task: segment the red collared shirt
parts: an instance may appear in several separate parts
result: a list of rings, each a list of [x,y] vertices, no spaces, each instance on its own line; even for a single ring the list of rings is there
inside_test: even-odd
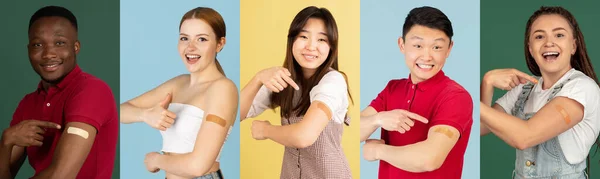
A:
[[[420,83],[414,85],[410,79],[391,80],[382,92],[369,105],[379,112],[397,109],[403,109],[421,115],[429,120],[428,125],[417,121],[414,126],[409,131],[404,134],[394,131],[387,131],[382,129],[381,139],[385,140],[387,145],[398,146],[402,146],[412,144],[426,140],[429,128],[436,125],[448,125],[457,129],[460,133],[460,137],[455,145],[440,168],[431,172],[417,173],[410,172],[397,168],[390,164],[382,160],[380,161],[379,176],[380,179],[413,178],[422,178],[435,179],[439,178],[450,179],[459,179],[461,176],[465,150],[467,146],[472,124],[473,103],[470,95],[464,88],[454,81],[444,75],[442,70],[431,78]]]
[[[10,126],[15,125],[24,120],[32,119],[48,121],[60,124],[62,128],[59,130],[48,129],[44,136],[43,146],[37,147],[27,147],[26,150],[30,165],[34,168],[37,174],[48,167],[51,163],[54,152],[63,131],[67,123],[72,122],[80,122],[88,124],[96,128],[97,132],[94,143],[82,167],[78,173],[77,178],[94,179],[100,179],[111,178],[116,152],[116,148],[118,137],[118,127],[119,123],[115,100],[110,88],[106,83],[95,77],[82,71],[77,65],[62,81],[55,86],[50,87],[47,91],[43,89],[41,81],[39,84],[37,90],[25,96],[19,104],[13,116]]]

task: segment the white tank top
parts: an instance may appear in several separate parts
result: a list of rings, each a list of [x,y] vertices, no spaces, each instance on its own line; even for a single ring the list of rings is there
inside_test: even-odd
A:
[[[180,154],[189,153],[193,151],[197,136],[203,121],[204,111],[197,107],[192,105],[179,103],[170,103],[168,110],[176,114],[177,116],[173,125],[165,131],[160,131],[163,138],[163,145],[162,152],[176,153]],[[218,163],[221,153],[222,147],[216,159]],[[226,139],[231,131],[231,128],[229,128]]]

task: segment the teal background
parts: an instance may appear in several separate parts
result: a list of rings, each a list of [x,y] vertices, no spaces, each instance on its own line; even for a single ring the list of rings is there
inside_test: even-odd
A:
[[[4,43],[0,43],[0,58],[3,63],[3,67],[0,71],[0,78],[2,82],[0,86],[0,99],[2,103],[0,107],[0,131],[8,127],[15,109],[22,98],[27,94],[32,92],[37,88],[40,78],[32,69],[29,61],[27,49],[28,39],[28,26],[31,15],[40,8],[50,5],[62,6],[70,10],[77,17],[79,29],[78,33],[81,44],[81,50],[77,57],[77,62],[83,71],[91,74],[103,80],[110,86],[116,101],[118,101],[119,93],[119,0],[90,1],[58,0],[51,1],[45,0],[7,1],[2,0],[0,4],[0,33]],[[26,160],[18,174],[17,178],[30,178],[35,172]],[[119,151],[118,149],[112,178],[116,178],[120,175],[119,166]]]
[[[121,3],[120,33],[122,38],[120,39],[121,55],[120,68],[121,76],[121,97],[119,101],[123,103],[152,89],[172,78],[181,74],[189,74],[177,50],[179,34],[179,24],[182,16],[191,9],[201,6],[209,7],[214,9],[221,14],[226,24],[226,44],[217,57],[228,78],[232,80],[239,88],[240,67],[239,63],[240,39],[240,17],[239,0],[211,1],[184,0],[178,1],[149,0],[145,1],[124,0]],[[162,137],[158,130],[150,127],[144,123],[135,123],[133,124],[121,124],[121,150],[122,154],[121,178],[133,179],[142,178],[164,178],[166,174],[162,170],[158,173],[151,173],[147,171],[143,162],[147,152],[160,151],[162,148]],[[239,123],[237,118],[221,152],[220,166],[225,178],[240,178],[240,161]]]
[[[507,0],[503,1],[481,1],[481,66],[480,77],[492,69],[507,68],[515,68],[521,71],[531,74],[528,69],[525,62],[524,46],[525,30],[527,21],[531,15],[543,5],[548,6],[562,6],[571,12],[575,17],[579,24],[584,36],[589,56],[597,74],[600,67],[600,62],[596,59],[600,57],[598,52],[600,49],[600,26],[598,19],[598,6],[600,2],[594,1],[570,1],[568,2],[555,0],[551,1],[528,1]],[[491,134],[481,137],[481,178],[510,178],[514,169],[515,155],[515,149],[511,147],[494,135]],[[596,146],[594,146],[589,154],[594,157],[591,160],[591,178],[599,178],[600,172],[598,163],[600,159],[600,155],[596,154]],[[493,101],[504,95],[505,91],[495,89]]]
[[[362,0],[361,5],[361,56],[360,65],[361,71],[360,92],[361,110],[366,108],[370,103],[385,87],[388,82],[393,79],[407,78],[410,72],[405,63],[404,56],[400,51],[397,43],[398,37],[402,36],[402,28],[404,21],[410,10],[417,7],[430,6],[440,9],[451,21],[454,33],[453,39],[454,45],[450,55],[447,59],[443,69],[446,75],[464,87],[469,93],[473,101],[473,122],[466,152],[465,152],[462,178],[471,179],[478,179],[480,175],[479,160],[480,149],[479,136],[479,76],[479,49],[480,35],[479,0],[448,1],[440,0],[423,2],[419,1],[368,1]],[[377,177],[379,162],[368,162],[361,157],[361,178],[369,179]],[[381,138],[379,129],[372,134],[370,138]]]

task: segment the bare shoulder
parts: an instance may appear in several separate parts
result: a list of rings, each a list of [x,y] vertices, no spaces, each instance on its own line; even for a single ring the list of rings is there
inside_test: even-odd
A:
[[[214,96],[218,96],[219,98],[223,98],[226,96],[235,97],[236,99],[238,95],[238,91],[237,87],[233,81],[227,78],[223,77],[211,83],[209,87],[208,88],[207,93],[209,97]]]
[[[188,104],[194,105],[201,108],[204,107],[208,107],[212,106],[216,104],[226,104],[237,105],[232,103],[237,103],[238,95],[238,91],[236,86],[234,82],[224,77],[211,82],[206,86],[192,93],[196,93],[187,95],[191,98],[186,99]]]
[[[238,102],[238,90],[234,82],[224,77],[211,83],[208,87],[204,101],[208,113],[214,114],[228,120],[234,121],[237,110]]]
[[[179,75],[167,81],[167,83],[172,83],[170,84],[178,85],[188,83],[190,79],[190,75],[188,74],[182,74],[180,75]]]

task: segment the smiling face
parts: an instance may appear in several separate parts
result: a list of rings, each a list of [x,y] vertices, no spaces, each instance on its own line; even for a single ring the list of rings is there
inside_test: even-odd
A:
[[[441,70],[445,63],[446,59],[449,55],[452,47],[452,43],[447,35],[443,31],[420,25],[414,25],[409,31],[403,39],[402,37],[398,39],[398,44],[401,51],[404,55],[406,64],[410,71],[412,82],[415,84],[426,80],[434,76]]]
[[[316,18],[309,18],[299,34],[297,35],[296,39],[293,44],[292,53],[294,58],[302,68],[305,75],[310,75],[314,74],[318,67],[322,65],[325,61],[329,55],[330,49],[329,40],[327,36],[325,24],[323,20]]]
[[[212,28],[204,20],[198,19],[187,19],[181,24],[178,48],[179,53],[186,67],[190,73],[194,72],[201,71],[211,64],[215,62],[216,54],[222,49],[225,38],[224,37],[218,40]]]
[[[77,33],[74,26],[66,19],[61,17],[51,16],[53,17],[43,17],[35,21],[31,26],[29,33],[28,55],[33,69],[41,78],[45,83],[55,84],[59,83],[76,65],[76,55],[80,49],[80,44],[77,38]]]
[[[570,65],[571,56],[575,54],[577,48],[576,41],[573,35],[573,30],[566,19],[559,15],[555,14],[549,15],[541,15],[532,23],[529,34],[528,47],[530,53],[539,67],[542,74],[547,73],[563,73],[571,69],[571,63]]]

